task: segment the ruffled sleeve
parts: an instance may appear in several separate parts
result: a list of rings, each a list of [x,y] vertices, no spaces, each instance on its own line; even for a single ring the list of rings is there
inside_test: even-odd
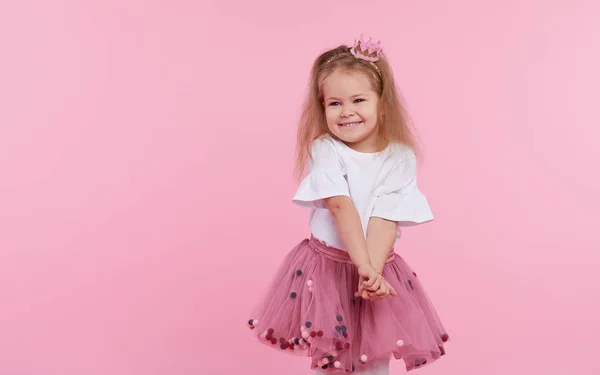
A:
[[[421,193],[417,185],[417,164],[415,154],[410,152],[401,160],[397,161],[381,185],[376,189],[374,193],[376,197],[375,204],[371,216],[398,222],[399,226],[411,226],[427,222],[433,220],[433,215],[427,200],[425,196]]]
[[[325,208],[322,199],[337,196],[350,196],[348,184],[344,177],[345,173],[345,169],[342,161],[338,154],[332,141],[325,139],[317,139],[312,143],[311,148],[312,159],[309,163],[309,173],[300,184],[292,201],[299,206],[309,208]]]

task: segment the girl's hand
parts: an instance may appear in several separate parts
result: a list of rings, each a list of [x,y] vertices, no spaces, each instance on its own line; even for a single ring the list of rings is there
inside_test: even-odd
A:
[[[375,292],[368,292],[371,297],[375,296],[383,298],[384,297],[388,295],[396,296],[398,294],[397,293],[393,287],[384,279],[380,288]]]
[[[364,299],[375,300],[383,299],[385,297],[389,295],[395,296],[398,294],[395,290],[386,280],[382,278],[382,281],[379,289],[375,291],[370,291],[364,288],[363,284],[365,279],[359,276],[359,284],[358,291],[355,295],[356,297],[360,297]]]
[[[355,297],[359,297],[366,300],[377,299],[381,299],[382,297],[375,296],[375,292],[370,292],[366,289],[364,287],[365,281],[366,281],[364,277],[360,276],[359,279],[358,290],[355,294]]]
[[[373,292],[377,291],[380,288],[383,278],[381,274],[377,272],[375,268],[370,264],[365,264],[358,267],[359,279],[363,280],[359,284],[359,290],[363,288]]]

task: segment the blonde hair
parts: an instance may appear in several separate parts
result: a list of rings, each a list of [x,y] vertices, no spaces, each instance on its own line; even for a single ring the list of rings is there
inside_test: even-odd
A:
[[[325,79],[335,71],[340,70],[351,73],[361,73],[366,75],[370,82],[374,91],[378,93],[379,97],[377,122],[379,135],[388,142],[396,142],[409,146],[418,157],[420,154],[409,116],[404,106],[401,102],[399,91],[396,87],[391,69],[383,53],[379,55],[380,59],[376,62],[371,62],[354,57],[349,51],[349,46],[342,45],[323,53],[314,61],[311,72],[307,96],[304,103],[297,134],[295,175],[298,180],[302,177],[308,158],[312,157],[310,151],[311,143],[321,135],[329,134],[333,137],[327,126],[323,101],[322,86]]]

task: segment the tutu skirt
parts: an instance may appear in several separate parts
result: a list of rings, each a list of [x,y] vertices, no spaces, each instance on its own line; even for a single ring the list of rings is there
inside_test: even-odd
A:
[[[358,288],[359,276],[356,268],[346,251],[328,247],[312,237],[302,241],[288,253],[276,274],[247,322],[255,337],[262,343],[279,351],[311,358],[311,369],[330,372],[349,372],[365,370],[378,361],[394,358],[403,360],[408,371],[431,364],[445,353],[444,344],[449,338],[433,306],[415,273],[398,254],[392,253],[387,260],[383,270],[383,276],[396,290],[397,296],[387,296],[381,300],[364,300],[354,295]]]

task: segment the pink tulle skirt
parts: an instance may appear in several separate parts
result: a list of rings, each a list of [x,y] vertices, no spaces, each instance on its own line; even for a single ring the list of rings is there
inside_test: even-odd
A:
[[[388,296],[381,300],[365,300],[353,296],[358,288],[358,273],[347,252],[325,246],[313,237],[304,240],[288,253],[268,288],[256,307],[247,324],[259,341],[279,351],[312,358],[311,368],[336,372],[349,372],[368,369],[376,361],[394,358],[403,360],[408,371],[431,364],[445,353],[444,344],[449,338],[417,275],[398,254],[392,253],[388,259],[383,271],[384,278],[396,289],[398,296]]]

